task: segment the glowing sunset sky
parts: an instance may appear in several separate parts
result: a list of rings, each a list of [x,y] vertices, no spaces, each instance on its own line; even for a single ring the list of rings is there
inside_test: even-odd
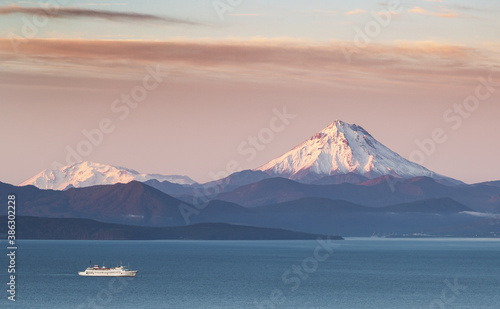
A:
[[[65,166],[69,148],[74,150],[98,128],[102,133],[102,141],[94,142],[81,157],[85,160],[131,168],[144,173],[184,174],[200,182],[212,180],[212,176],[226,170],[228,162],[236,162],[238,169],[256,168],[287,151],[337,119],[360,125],[386,146],[434,171],[469,183],[500,179],[500,120],[500,38],[500,1],[424,0],[402,1],[296,1],[292,0],[196,1],[54,1],[42,5],[29,1],[0,1],[0,141],[3,145],[0,163],[1,181],[16,184],[59,162]],[[249,148],[249,138],[268,128],[277,111],[285,110],[296,116],[267,143],[260,143],[253,158],[241,153],[242,144]]]

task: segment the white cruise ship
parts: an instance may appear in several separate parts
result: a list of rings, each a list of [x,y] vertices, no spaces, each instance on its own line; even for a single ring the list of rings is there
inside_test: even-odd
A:
[[[106,268],[103,264],[102,268],[97,265],[92,266],[94,267],[88,267],[85,271],[77,273],[81,276],[93,276],[116,277],[135,277],[138,271],[136,270],[129,270],[127,267],[121,266],[114,267],[110,268]]]

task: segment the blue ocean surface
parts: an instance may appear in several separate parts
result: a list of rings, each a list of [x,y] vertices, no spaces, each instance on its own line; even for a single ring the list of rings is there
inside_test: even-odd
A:
[[[16,302],[9,301],[6,288],[2,293],[0,308],[265,308],[500,308],[500,241],[490,239],[386,239],[348,238],[342,241],[117,241],[19,241],[16,260]],[[140,271],[135,278],[79,277],[76,272],[85,270],[90,260],[95,264],[113,266],[122,263]],[[5,288],[8,284],[8,258],[3,254],[0,277]],[[3,252],[7,253],[6,242],[2,241]]]

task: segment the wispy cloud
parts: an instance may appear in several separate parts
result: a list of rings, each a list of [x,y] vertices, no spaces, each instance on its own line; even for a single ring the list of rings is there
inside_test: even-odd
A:
[[[301,40],[283,39],[224,40],[220,41],[206,40],[176,40],[159,42],[149,41],[34,39],[24,43],[17,54],[11,52],[11,42],[7,39],[0,39],[0,61],[4,63],[10,72],[24,72],[28,69],[53,75],[77,74],[95,74],[100,77],[106,75],[115,78],[122,78],[124,72],[142,72],[145,65],[158,64],[178,75],[226,78],[230,80],[245,79],[264,81],[275,78],[286,79],[300,78],[323,83],[359,83],[365,85],[373,85],[374,80],[378,84],[390,81],[394,83],[428,84],[435,83],[455,83],[470,80],[498,69],[491,63],[498,63],[498,55],[482,50],[460,46],[441,44],[434,42],[396,42],[392,44],[372,44],[359,51],[354,62],[350,64],[346,61],[342,42],[335,42],[320,44]]]
[[[340,14],[340,12],[331,10],[317,9],[312,9],[310,10],[306,10],[299,12],[301,13],[309,15],[320,15],[331,16]]]
[[[199,23],[175,18],[158,16],[159,15],[144,14],[128,12],[120,12],[101,10],[96,10],[77,8],[58,8],[28,7],[24,7],[12,5],[10,6],[0,7],[0,15],[6,15],[19,13],[31,15],[46,16],[52,18],[95,18],[116,21],[148,21],[161,22],[173,24],[178,24],[199,25]]]
[[[77,5],[81,6],[118,6],[129,5],[126,3],[82,3]]]
[[[446,18],[456,18],[460,16],[457,13],[447,9],[442,9],[438,12],[433,12],[417,6],[414,7],[408,10],[409,13],[417,14],[422,15],[432,16]]]
[[[496,219],[500,219],[500,215],[498,214],[490,213],[486,213],[471,211],[463,211],[459,213],[461,214],[465,214],[473,216],[480,217]]]
[[[233,14],[227,14],[230,16],[239,16],[256,17],[265,16],[268,14],[260,13],[237,13]]]
[[[358,15],[367,13],[367,11],[362,9],[354,9],[356,10],[352,10],[344,13],[344,15]]]

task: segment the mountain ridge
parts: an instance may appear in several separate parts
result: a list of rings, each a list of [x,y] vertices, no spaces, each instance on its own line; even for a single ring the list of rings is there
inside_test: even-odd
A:
[[[41,189],[47,189],[66,190],[73,187],[87,187],[95,185],[101,185],[121,183],[127,183],[134,180],[143,182],[148,180],[155,179],[159,181],[167,181],[178,184],[191,185],[197,183],[187,176],[173,175],[147,174],[143,174],[131,169],[87,161],[83,161],[52,170],[47,169],[28,179],[19,184],[20,186],[33,185]]]
[[[421,200],[414,202],[406,202],[407,196],[398,194],[396,200],[386,199],[388,207],[371,207],[343,199],[338,193],[355,188],[368,189],[368,196],[372,201],[378,189],[369,187],[349,184],[337,185],[308,185],[281,178],[282,189],[293,187],[300,194],[296,196],[287,196],[282,200],[269,200],[274,203],[256,207],[244,207],[237,203],[220,200],[212,200],[202,207],[187,204],[143,183],[134,181],[128,184],[105,185],[82,188],[75,188],[64,191],[39,189],[33,186],[18,187],[0,182],[0,195],[16,194],[17,216],[32,216],[50,218],[90,219],[108,223],[155,227],[177,226],[200,223],[223,223],[247,226],[270,228],[278,228],[301,232],[332,235],[359,236],[369,236],[375,233],[385,234],[392,233],[411,233],[449,228],[497,217],[491,213],[472,211],[452,198],[429,198],[425,194],[417,197]],[[487,186],[478,186],[470,189],[479,190],[500,194],[499,188]],[[273,190],[274,178],[265,180],[268,184],[256,186]],[[181,204],[192,210],[187,220],[180,209]],[[480,225],[477,231],[496,232],[487,226]],[[66,229],[57,229],[63,238]],[[5,216],[7,211],[6,207],[0,214]],[[463,188],[449,187],[463,192]],[[335,193],[327,197],[326,192],[331,192]],[[447,186],[437,184],[441,189]],[[361,197],[367,193],[360,192]],[[57,225],[51,225],[56,230]]]
[[[335,120],[322,130],[284,154],[255,169],[257,171],[263,171],[274,177],[283,177],[301,182],[310,183],[328,176],[355,174],[371,179],[386,175],[402,178],[411,178],[419,176],[425,176],[455,184],[461,184],[462,182],[433,172],[418,164],[407,160],[378,141],[366,130],[359,125],[346,123],[340,120]]]
[[[258,182],[240,187],[231,191],[219,194],[216,199],[222,200],[239,204],[249,208],[290,201],[306,197],[317,197],[344,200],[365,206],[379,207],[431,198],[442,198],[449,197],[470,208],[479,211],[484,211],[496,213],[500,212],[500,188],[495,186],[481,185],[447,186],[429,177],[418,177],[407,179],[397,179],[390,176],[383,176],[358,184],[343,183],[339,184],[307,184],[285,178],[277,177],[265,179]]]
[[[359,125],[346,123],[340,120],[336,120],[308,139],[282,155],[255,169],[238,171],[222,179],[214,180],[200,185],[187,176],[151,174],[142,174],[132,169],[86,161],[76,163],[53,170],[45,170],[34,176],[24,181],[20,185],[34,185],[41,189],[47,189],[66,190],[70,188],[120,183],[127,183],[134,180],[148,183],[169,194],[175,191],[184,191],[184,195],[199,189],[205,189],[214,187],[218,189],[229,190],[267,178],[280,177],[297,181],[302,183],[321,184],[359,183],[382,176],[388,176],[404,179],[419,177],[430,177],[441,183],[448,185],[463,185],[463,182],[436,173],[414,162],[409,161],[393,151],[375,139],[369,132]],[[185,190],[178,186],[186,186]]]

